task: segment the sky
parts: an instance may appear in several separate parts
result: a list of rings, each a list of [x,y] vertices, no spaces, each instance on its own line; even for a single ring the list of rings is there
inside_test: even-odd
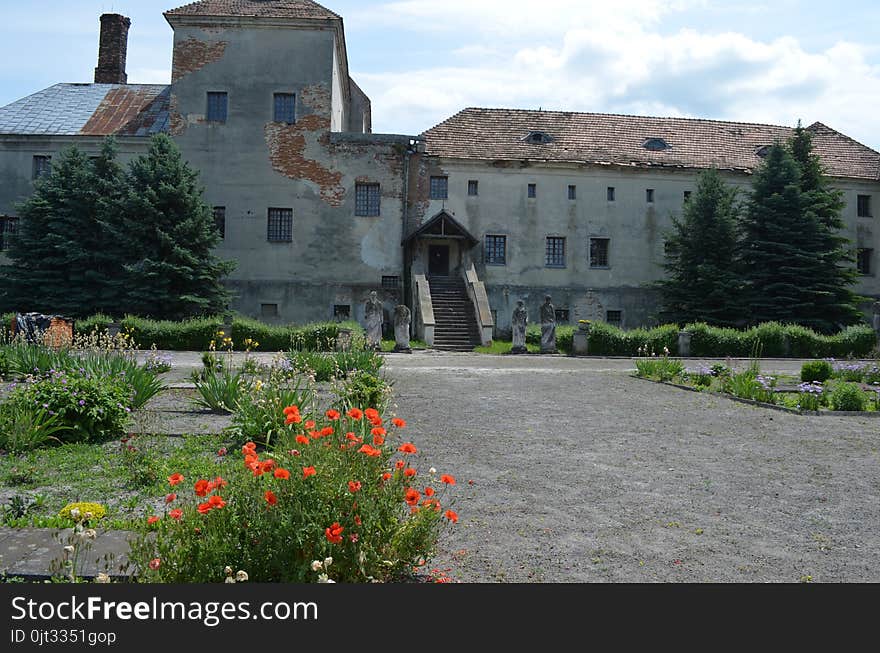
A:
[[[466,107],[495,107],[691,117],[786,125],[819,121],[880,151],[880,4],[874,0],[811,1],[781,0],[406,0],[393,2],[366,0],[327,0],[321,3],[343,17],[351,75],[372,100],[374,132],[418,134]],[[96,65],[100,13],[121,13],[131,18],[127,69],[130,83],[168,83],[170,79],[172,32],[161,13],[187,0],[0,0],[5,33],[0,42],[0,107],[58,82],[90,82]]]

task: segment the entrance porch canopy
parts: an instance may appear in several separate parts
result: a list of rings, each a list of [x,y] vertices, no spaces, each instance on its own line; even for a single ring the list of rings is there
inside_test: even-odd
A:
[[[469,250],[479,242],[469,231],[453,218],[450,214],[443,210],[422,225],[403,240],[402,245],[406,246],[414,240],[423,238],[456,240],[465,242]]]

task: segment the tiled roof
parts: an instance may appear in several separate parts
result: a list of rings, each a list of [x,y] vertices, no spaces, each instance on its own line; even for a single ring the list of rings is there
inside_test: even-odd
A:
[[[793,127],[682,118],[666,118],[568,112],[467,108],[424,133],[428,154],[450,158],[560,162],[652,167],[694,168],[701,169],[712,167],[750,172],[760,163],[759,148],[773,143],[775,139],[785,140],[793,134]],[[812,132],[814,149],[832,176],[880,180],[880,154],[819,122],[807,128]],[[550,136],[550,142],[544,144],[532,143],[524,139],[532,132],[542,132]],[[669,146],[665,149],[649,150],[644,145],[649,139],[662,139]]]
[[[170,86],[164,85],[70,84],[57,84],[0,109],[0,134],[39,135],[103,135],[146,136],[168,130]]]
[[[191,3],[164,13],[171,16],[252,17],[311,19],[337,19],[341,17],[317,3],[310,0],[204,0]]]

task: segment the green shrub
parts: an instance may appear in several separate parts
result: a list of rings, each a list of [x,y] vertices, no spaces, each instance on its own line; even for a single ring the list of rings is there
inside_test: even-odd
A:
[[[352,371],[363,371],[372,374],[377,374],[384,362],[383,358],[375,352],[367,351],[329,352],[301,351],[290,351],[288,357],[296,370],[314,375],[316,381],[323,382],[333,379],[345,379]]]
[[[227,432],[231,435],[235,444],[239,446],[249,441],[265,446],[273,445],[280,434],[286,430],[284,409],[289,406],[296,406],[304,412],[311,412],[315,399],[314,389],[301,378],[292,379],[280,369],[273,367],[265,381],[257,379],[247,385],[240,394],[233,414],[232,423]]]
[[[205,368],[201,374],[194,373],[193,381],[199,396],[194,400],[195,404],[213,411],[231,413],[235,411],[243,391],[243,379],[241,374],[225,368],[218,371],[211,368]]]
[[[663,356],[659,357],[639,358],[635,360],[638,376],[663,381],[670,381],[684,374],[684,364],[679,360],[670,358]]]
[[[12,400],[0,404],[0,449],[13,454],[20,453],[44,446],[51,441],[60,444],[63,433],[70,428],[63,424],[57,415],[50,415],[48,410],[40,406],[35,406],[22,401]]]
[[[830,405],[832,410],[837,411],[864,411],[867,401],[867,397],[857,384],[851,383],[843,382],[835,385],[830,396]]]
[[[124,432],[129,412],[128,386],[117,378],[98,376],[57,370],[46,375],[18,384],[5,402],[27,406],[44,408],[50,416],[57,416],[59,425],[67,427],[60,435],[64,442],[91,442],[107,440],[118,436]]]
[[[158,321],[132,316],[126,316],[121,323],[122,330],[130,334],[139,347],[148,348],[155,344],[158,349],[178,351],[199,351],[208,349],[210,342],[216,339],[218,331],[223,327],[223,320],[219,317],[196,318],[180,322],[172,321]]]
[[[96,314],[83,319],[75,321],[74,325],[75,333],[80,334],[90,334],[94,332],[103,332],[107,331],[110,324],[116,322],[113,318],[109,316],[101,314]]]
[[[10,371],[10,365],[8,355],[5,347],[0,347],[0,378],[4,378],[8,376]]]
[[[823,383],[832,377],[833,370],[832,365],[827,361],[823,360],[807,361],[802,365],[800,377],[802,382],[818,382]]]
[[[776,377],[761,375],[754,367],[739,373],[733,373],[722,379],[722,390],[739,398],[752,400],[767,403],[776,403],[776,397],[774,392]]]
[[[375,374],[367,371],[355,371],[343,382],[334,391],[337,397],[337,405],[343,412],[351,408],[374,408],[382,412],[386,409],[391,395],[391,384]]]

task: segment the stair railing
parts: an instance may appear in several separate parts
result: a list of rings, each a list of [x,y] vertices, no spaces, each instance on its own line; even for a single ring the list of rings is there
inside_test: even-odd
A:
[[[468,296],[472,302],[482,345],[487,346],[491,345],[494,332],[494,320],[484,283],[480,280],[472,262],[469,267],[464,271],[463,276]]]
[[[435,320],[429,284],[424,274],[413,274],[414,285],[415,289],[415,322],[416,338],[424,341],[428,346],[432,347],[434,343]]]

